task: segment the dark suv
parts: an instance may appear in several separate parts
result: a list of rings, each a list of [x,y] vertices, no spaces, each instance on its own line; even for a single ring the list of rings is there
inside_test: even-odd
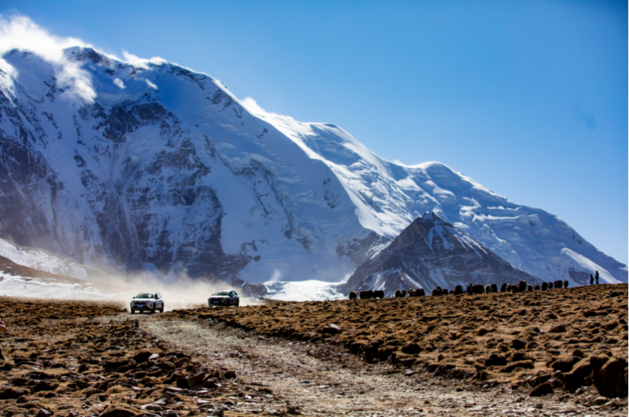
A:
[[[229,306],[233,305],[237,307],[239,306],[239,297],[236,291],[220,291],[211,295],[208,301],[208,306]]]

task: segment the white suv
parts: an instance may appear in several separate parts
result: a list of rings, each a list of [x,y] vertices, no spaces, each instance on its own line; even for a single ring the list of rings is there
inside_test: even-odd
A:
[[[135,297],[134,297],[130,304],[130,311],[132,315],[136,311],[142,312],[145,311],[149,311],[153,313],[156,311],[164,312],[164,302],[161,295],[158,293],[140,293]]]

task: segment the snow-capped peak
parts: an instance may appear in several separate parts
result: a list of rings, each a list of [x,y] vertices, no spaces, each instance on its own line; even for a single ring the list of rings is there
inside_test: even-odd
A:
[[[143,60],[127,54],[128,63],[79,42],[69,49],[64,39],[50,46],[66,50],[53,58],[28,47],[0,41],[0,99],[2,136],[0,158],[0,209],[9,214],[0,219],[0,234],[20,244],[44,248],[86,264],[106,269],[155,270],[167,275],[182,273],[201,278],[225,278],[237,276],[251,282],[314,280],[338,282],[348,278],[361,260],[378,252],[386,241],[394,240],[415,218],[430,211],[522,270],[546,280],[561,279],[583,282],[596,270],[607,272],[602,277],[609,282],[627,281],[626,266],[599,252],[558,217],[537,209],[515,204],[443,164],[432,162],[409,167],[381,159],[339,126],[321,123],[306,123],[265,111],[251,99],[239,100],[214,78],[159,59]]]

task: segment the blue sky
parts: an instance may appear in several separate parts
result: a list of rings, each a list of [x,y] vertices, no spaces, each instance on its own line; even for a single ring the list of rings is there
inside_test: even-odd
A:
[[[338,124],[383,158],[414,164],[429,161],[441,161],[515,202],[544,209],[562,218],[599,249],[627,264],[628,255],[628,209],[627,2],[612,1],[393,1],[180,1],[66,1],[62,2],[1,0],[0,10],[5,16],[18,11],[55,35],[77,37],[119,57],[123,48],[142,58],[158,56],[220,79],[238,98],[253,97],[264,110],[292,116],[297,120]]]

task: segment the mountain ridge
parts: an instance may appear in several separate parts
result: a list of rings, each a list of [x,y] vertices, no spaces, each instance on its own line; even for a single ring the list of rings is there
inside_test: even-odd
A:
[[[227,279],[234,277],[254,283],[275,280],[320,280],[336,283],[349,277],[361,261],[375,254],[421,214],[431,210],[520,269],[547,280],[568,279],[581,284],[596,269],[606,282],[627,282],[627,267],[598,251],[558,217],[540,210],[513,203],[439,162],[403,166],[381,159],[337,125],[298,122],[289,117],[268,113],[246,101],[241,102],[216,79],[164,61],[143,61],[130,65],[89,48],[75,47],[64,50],[67,57],[90,80],[88,99],[70,95],[72,88],[61,85],[53,65],[35,54],[15,50],[2,56],[16,71],[0,73],[0,105],[5,116],[0,121],[2,155],[0,159],[0,208],[12,215],[0,219],[0,235],[22,245],[41,247],[103,270],[154,270],[165,276],[183,274],[198,278]]]

